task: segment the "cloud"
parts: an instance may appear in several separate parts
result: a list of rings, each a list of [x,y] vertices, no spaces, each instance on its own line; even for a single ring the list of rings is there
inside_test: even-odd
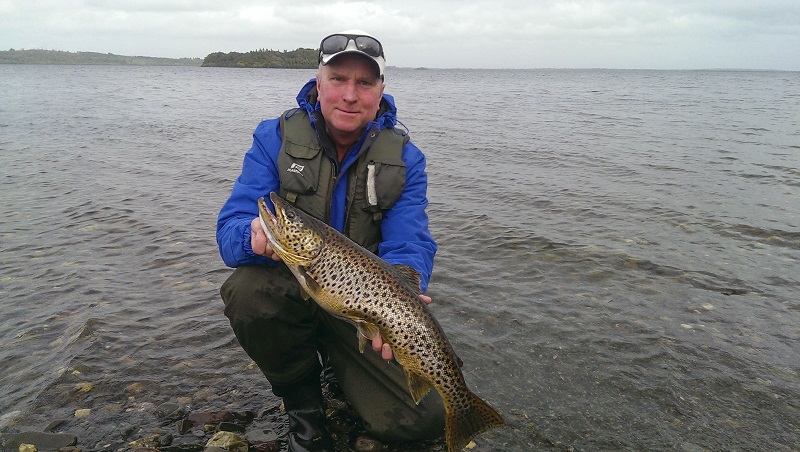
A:
[[[367,1],[277,0],[149,0],[21,1],[0,0],[0,48],[43,48],[76,51],[81,50],[168,57],[203,56],[216,51],[246,51],[261,48],[288,50],[300,47],[316,47],[324,34],[350,28],[361,28],[376,34],[387,49],[388,64],[404,66],[456,67],[614,67],[669,68],[723,67],[800,69],[800,2],[793,0],[740,1],[736,0],[701,1],[689,0],[575,0],[571,1],[489,0],[460,1],[448,0]]]

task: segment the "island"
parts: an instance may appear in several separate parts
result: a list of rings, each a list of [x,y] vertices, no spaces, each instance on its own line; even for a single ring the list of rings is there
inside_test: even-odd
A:
[[[203,67],[229,67],[252,68],[279,68],[302,69],[314,69],[318,67],[318,52],[316,49],[304,48],[299,48],[292,51],[279,51],[263,49],[242,53],[236,52],[224,53],[220,52],[212,53],[206,56],[202,64]]]

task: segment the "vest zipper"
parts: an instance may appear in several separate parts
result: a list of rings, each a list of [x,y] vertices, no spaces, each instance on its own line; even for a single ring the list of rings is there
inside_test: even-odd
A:
[[[331,222],[331,208],[334,189],[338,178],[339,173],[338,168],[338,162],[333,161],[331,167],[331,177],[329,178],[329,182],[327,190],[327,197],[325,207],[325,223],[330,224]]]

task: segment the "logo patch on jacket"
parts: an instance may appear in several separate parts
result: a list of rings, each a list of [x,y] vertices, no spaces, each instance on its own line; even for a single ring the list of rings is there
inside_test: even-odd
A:
[[[302,176],[305,165],[300,165],[296,163],[292,163],[290,167],[287,170],[287,172],[291,172],[296,173]]]

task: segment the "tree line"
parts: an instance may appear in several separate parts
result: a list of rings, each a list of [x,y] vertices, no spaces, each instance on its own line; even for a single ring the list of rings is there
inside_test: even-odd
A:
[[[202,64],[203,67],[231,67],[254,68],[279,68],[302,69],[313,69],[318,67],[318,53],[317,49],[301,48],[291,51],[278,51],[263,49],[251,51],[246,53],[234,52],[225,53],[221,52],[212,53],[205,57]]]
[[[86,65],[126,65],[149,66],[200,66],[202,61],[200,58],[167,58],[117,55],[109,53],[87,52],[73,52],[38,49],[24,49],[18,50],[10,49],[6,51],[0,51],[0,64],[63,64]]]

